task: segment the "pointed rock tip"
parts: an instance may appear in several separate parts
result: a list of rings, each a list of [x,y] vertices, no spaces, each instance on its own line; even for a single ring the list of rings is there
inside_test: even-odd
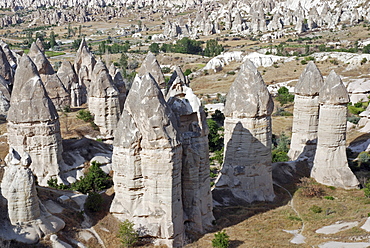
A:
[[[300,77],[296,86],[295,87],[295,93],[299,95],[310,96],[320,95],[319,94],[320,90],[324,83],[324,81],[321,73],[314,62],[310,61],[305,68],[300,76]]]
[[[332,70],[326,78],[322,87],[320,91],[319,98],[319,102],[322,104],[330,104],[335,105],[346,104],[350,101],[349,97],[348,92],[341,79],[339,75],[333,70]]]

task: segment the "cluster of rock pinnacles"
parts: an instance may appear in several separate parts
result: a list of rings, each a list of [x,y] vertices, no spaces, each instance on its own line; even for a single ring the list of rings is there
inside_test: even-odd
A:
[[[212,212],[213,205],[232,205],[249,203],[255,201],[272,201],[274,197],[271,160],[271,116],[274,106],[271,96],[261,76],[252,62],[248,60],[244,62],[227,96],[225,111],[225,157],[221,172],[211,194],[209,170],[208,129],[205,112],[200,101],[189,86],[189,80],[177,66],[167,85],[159,64],[153,54],[149,53],[143,63],[126,99],[126,89],[121,73],[112,66],[108,70],[102,61],[96,61],[84,40],[78,50],[74,65],[65,61],[56,74],[43,52],[42,45],[33,43],[29,55],[18,56],[3,44],[0,48],[0,57],[2,64],[0,75],[0,110],[7,115],[10,152],[7,157],[0,192],[1,213],[5,213],[5,223],[1,230],[9,237],[28,243],[36,242],[43,235],[57,231],[64,227],[64,222],[48,213],[37,196],[33,174],[41,186],[46,186],[49,179],[55,177],[61,182],[67,179],[62,177],[68,166],[63,162],[60,126],[57,110],[69,105],[76,106],[87,103],[101,134],[108,138],[114,138],[113,145],[112,165],[115,196],[109,211],[119,219],[132,221],[141,235],[155,237],[155,244],[164,244],[173,247],[180,247],[184,244],[186,231],[204,233],[214,220]],[[320,183],[348,189],[357,187],[358,182],[346,163],[345,141],[348,94],[338,75],[333,72],[324,80],[314,63],[310,62],[300,77],[296,91],[292,143],[289,153],[292,160],[305,159],[313,162],[312,176]]]

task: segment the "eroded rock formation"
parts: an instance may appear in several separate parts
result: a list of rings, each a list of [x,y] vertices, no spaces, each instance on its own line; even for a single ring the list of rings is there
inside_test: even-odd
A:
[[[260,74],[254,65],[250,60],[246,60],[231,87],[227,97],[224,113],[225,117],[224,127],[225,131],[224,137],[225,151],[223,166],[221,170],[221,174],[217,180],[213,195],[216,204],[226,205],[243,204],[255,201],[272,201],[275,195],[273,190],[271,169],[271,115],[274,105],[272,99]]]
[[[58,76],[55,72],[49,61],[39,47],[43,44],[38,45],[34,42],[31,46],[28,56],[32,59],[36,66],[38,70],[41,79],[50,98],[54,104],[57,109],[62,109],[66,106],[70,106],[71,101],[69,92],[66,89]]]
[[[106,67],[102,61],[98,61],[95,66],[92,75],[92,81],[90,85],[88,99],[88,106],[90,111],[94,117],[94,122],[99,128],[101,134],[109,138],[113,137],[113,132],[115,131],[120,115],[120,110],[119,93],[116,87],[114,86],[113,81]]]
[[[170,247],[183,247],[184,228],[181,186],[182,148],[176,128],[176,118],[167,104],[157,84],[150,74],[146,73],[141,78],[137,76],[127,97],[124,109],[115,132],[113,156],[112,158],[114,174],[113,176],[115,196],[110,209],[111,213],[121,220],[127,219],[134,222],[136,227],[142,236],[150,236],[155,238],[155,244],[164,244]]]
[[[0,116],[6,116],[10,106],[10,95],[9,82],[5,80],[1,75],[0,77]]]
[[[347,116],[347,104],[349,101],[348,93],[339,76],[332,70],[326,79],[323,86],[320,91],[319,97],[320,109],[318,131],[318,139],[317,148],[315,156],[313,168],[310,175],[321,184],[348,189],[358,188],[359,183],[357,179],[348,166],[346,151],[346,138]]]
[[[146,74],[146,73],[150,73],[161,89],[165,89],[166,85],[163,73],[162,72],[161,68],[154,54],[150,52],[149,51],[146,57],[138,71],[138,76],[140,77]]]
[[[123,77],[120,71],[116,69],[114,65],[112,64],[109,69],[109,72],[113,79],[113,82],[119,92],[119,96],[120,110],[122,112],[126,98],[127,92],[126,85],[123,79]]]
[[[64,86],[70,94],[71,102],[71,106],[73,107],[77,107],[81,105],[82,103],[82,96],[83,92],[81,92],[82,88],[82,87],[79,83],[77,74],[74,69],[72,64],[68,61],[63,61],[57,73],[57,74]]]
[[[62,151],[60,130],[59,117],[53,104],[47,93],[38,73],[36,66],[28,56],[24,55],[21,59],[15,74],[14,86],[7,118],[8,122],[8,142],[10,147],[12,147],[21,154],[26,152],[30,155],[33,162],[30,167],[37,178],[39,185],[47,186],[47,180],[53,176],[58,176],[59,172],[59,165],[62,161]]]
[[[34,177],[30,168],[29,167],[32,162],[30,157],[26,152],[21,156],[17,151],[11,148],[10,151],[5,160],[7,165],[1,183],[1,194],[6,200],[6,206],[8,210],[8,218],[11,225],[5,221],[0,229],[7,228],[0,233],[5,236],[4,238],[9,240],[13,239],[25,243],[36,243],[42,236],[56,232],[64,228],[65,224],[62,220],[50,214],[41,204],[37,194]]]
[[[183,149],[182,170],[182,197],[184,213],[184,221],[186,230],[193,232],[203,233],[211,224],[214,219],[212,212],[212,197],[210,188],[209,167],[208,129],[206,120],[206,116],[200,101],[188,85],[188,81],[178,66],[172,76],[173,81],[167,95],[169,105],[177,117],[178,125],[178,130],[181,136],[181,140]]]
[[[293,123],[291,143],[288,155],[291,160],[302,159],[306,158],[311,161],[313,161],[317,143],[317,133],[319,118],[319,104],[318,100],[319,96],[319,92],[323,84],[323,78],[320,72],[314,63],[310,61],[302,73],[298,82],[295,88]]]

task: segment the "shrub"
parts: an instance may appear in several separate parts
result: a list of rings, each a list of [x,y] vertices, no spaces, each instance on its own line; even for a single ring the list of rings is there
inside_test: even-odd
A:
[[[322,212],[322,208],[316,205],[314,205],[308,210],[310,210],[314,213],[321,213]]]
[[[324,199],[330,200],[334,200],[334,197],[330,196],[324,196]]]
[[[321,197],[324,193],[324,192],[321,186],[315,182],[314,181],[313,179],[305,177],[304,177],[300,179],[300,183],[298,185],[302,190],[301,192],[302,196],[309,197]]]
[[[208,141],[209,139],[209,148],[211,152],[217,151],[222,149],[224,141],[223,132],[223,128],[219,126],[215,120],[211,119],[207,119],[207,123],[209,128]]]
[[[358,124],[358,123],[360,119],[360,117],[354,116],[350,116],[352,117],[347,117],[347,121],[353,123],[354,124]]]
[[[367,182],[364,188],[365,197],[370,198],[370,179],[369,182]]]
[[[80,192],[84,194],[88,193],[88,192],[92,191],[96,192],[104,189],[110,186],[111,185],[111,181],[109,176],[105,174],[99,166],[101,165],[95,161],[93,161],[91,166],[90,166],[88,171],[84,177],[72,184],[71,188]]]
[[[162,70],[162,72],[166,74],[171,72],[171,69],[168,67],[163,67]]]
[[[184,73],[185,76],[187,76],[191,74],[192,73],[190,69],[186,69]]]
[[[225,248],[229,247],[230,241],[229,242],[229,237],[224,230],[222,231],[220,231],[215,234],[214,235],[214,239],[212,241],[212,246],[218,248]]]
[[[98,193],[94,192],[89,192],[88,196],[84,205],[85,208],[93,212],[97,212],[101,210],[102,206],[103,200],[102,196]]]
[[[289,161],[289,158],[287,154],[289,150],[289,148],[288,147],[290,143],[290,139],[286,136],[284,132],[282,133],[281,133],[280,137],[276,138],[276,135],[273,136],[273,141],[274,145],[272,151],[272,162],[282,162]]]
[[[276,98],[276,100],[280,102],[281,105],[284,105],[290,102],[293,102],[294,100],[294,95],[290,94],[288,88],[287,88],[283,86],[278,90],[278,94]]]
[[[126,220],[120,224],[119,228],[119,232],[118,237],[119,237],[121,242],[124,247],[131,247],[137,242],[139,237],[138,233],[134,228],[134,223],[129,221],[130,220]]]
[[[80,119],[86,122],[93,122],[94,118],[90,112],[90,111],[82,109],[80,110],[79,110],[76,116],[76,118]]]

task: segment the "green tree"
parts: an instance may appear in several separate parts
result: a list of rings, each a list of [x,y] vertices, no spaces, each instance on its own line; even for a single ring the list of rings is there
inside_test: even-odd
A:
[[[158,43],[152,43],[149,47],[149,49],[152,53],[157,54],[158,54],[160,50],[159,45]]]
[[[134,227],[134,223],[133,223],[128,220],[126,220],[122,222],[119,227],[119,232],[118,237],[119,237],[121,242],[124,247],[131,247],[138,241],[139,235],[137,231],[136,231]]]
[[[294,95],[290,94],[288,88],[287,88],[283,86],[278,90],[278,94],[276,98],[276,100],[280,102],[281,105],[284,105],[290,102],[293,102],[294,100]]]
[[[90,192],[89,191],[88,196],[85,202],[84,207],[89,210],[93,212],[97,212],[101,210],[102,208],[103,199],[101,195],[99,193],[95,192]]]
[[[218,41],[214,39],[213,39],[206,41],[206,47],[204,51],[204,55],[208,57],[213,57],[218,55],[222,53],[224,49],[222,45],[218,44]]]
[[[51,31],[50,36],[50,47],[53,48],[54,48],[55,44],[56,44],[55,35],[54,31]]]
[[[362,50],[363,53],[365,53],[369,54],[370,52],[370,44],[369,44],[365,46],[364,46]]]
[[[224,141],[223,132],[223,127],[219,127],[219,126],[215,120],[211,119],[207,119],[207,123],[209,128],[208,141],[209,139],[209,148],[211,152],[217,151],[222,149]]]
[[[230,244],[229,237],[226,233],[224,229],[223,231],[220,231],[215,234],[214,235],[214,239],[212,241],[212,246],[218,248],[225,248],[229,247]]]
[[[77,39],[73,41],[72,44],[72,49],[76,51],[77,51],[82,41],[82,39]]]

